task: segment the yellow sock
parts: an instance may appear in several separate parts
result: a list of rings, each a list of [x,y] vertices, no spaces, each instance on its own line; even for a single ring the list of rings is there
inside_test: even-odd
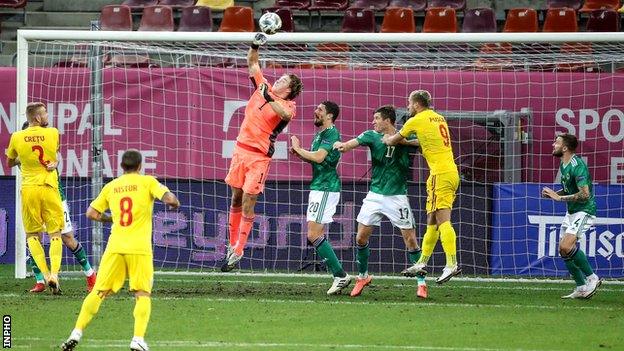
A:
[[[136,298],[136,302],[133,314],[135,319],[134,330],[134,337],[144,337],[146,331],[150,316],[151,312],[151,298],[148,296],[139,296]]]
[[[50,270],[52,274],[57,274],[60,270],[61,263],[62,257],[62,246],[63,248],[61,237],[51,237],[50,245],[49,250],[50,266]]]
[[[76,323],[75,328],[83,331],[90,322],[93,317],[98,311],[101,304],[103,300],[98,294],[94,289],[84,300]]]
[[[436,225],[428,225],[422,241],[422,253],[421,257],[417,263],[427,263],[434,249],[439,237],[439,233]]]
[[[442,223],[439,227],[441,240],[444,251],[446,255],[446,266],[453,266],[457,264],[456,251],[456,234],[454,228],[449,221]]]
[[[27,243],[32,257],[35,262],[41,271],[46,277],[49,272],[48,266],[47,264],[45,255],[44,250],[37,236],[28,236],[27,239]]]

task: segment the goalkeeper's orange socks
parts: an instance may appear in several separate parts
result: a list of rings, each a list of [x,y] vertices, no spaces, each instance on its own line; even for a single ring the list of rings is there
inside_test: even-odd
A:
[[[443,249],[446,255],[446,266],[448,267],[457,266],[456,249],[456,234],[454,229],[449,220],[439,225],[440,237]]]
[[[253,229],[254,217],[247,217],[243,215],[241,219],[240,226],[239,235],[237,243],[235,247],[234,246],[234,251],[237,255],[241,256],[246,245],[249,236],[252,229]]]
[[[440,234],[438,230],[437,225],[428,225],[422,241],[422,254],[417,262],[427,264],[429,259],[431,256],[437,242]]]
[[[60,270],[62,257],[62,250],[63,246],[62,241],[60,236],[55,236],[50,238],[49,256],[50,260],[50,270],[52,275],[57,275]]]
[[[44,250],[38,237],[36,236],[28,236],[27,241],[28,247],[30,251],[32,259],[33,259],[41,271],[46,277],[49,272],[48,266],[47,264]]]
[[[151,312],[151,296],[137,296],[134,310],[133,315],[135,320],[134,329],[134,337],[143,338],[145,334],[149,320]]]
[[[84,300],[76,323],[75,328],[81,331],[85,329],[99,309],[103,299],[94,289]]]
[[[235,247],[239,238],[239,232],[242,214],[242,206],[236,207],[230,207],[229,220],[229,241],[230,247]]]

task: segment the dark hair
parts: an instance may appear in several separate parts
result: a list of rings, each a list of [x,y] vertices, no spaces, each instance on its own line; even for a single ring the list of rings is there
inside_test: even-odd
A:
[[[288,100],[292,100],[296,98],[300,93],[302,90],[303,86],[300,78],[297,76],[293,74],[287,74],[290,79],[290,83],[289,87],[291,90],[289,94],[286,99]]]
[[[22,130],[27,129],[29,126],[29,122],[27,121],[25,121],[22,126]]]
[[[557,136],[562,139],[563,145],[567,147],[570,151],[574,152],[578,146],[578,140],[576,136],[572,134],[564,133]]]
[[[335,102],[327,100],[328,101],[323,101],[321,104],[325,106],[326,112],[332,114],[332,124],[336,120],[339,115],[340,110],[338,105]]]
[[[123,153],[122,157],[121,166],[124,171],[129,172],[135,171],[139,170],[139,168],[142,162],[142,156],[140,152],[136,149],[128,149]]]
[[[26,115],[28,120],[32,120],[40,111],[41,108],[45,109],[45,104],[41,102],[34,102],[28,104],[26,110]]]
[[[381,117],[384,119],[390,119],[391,123],[394,124],[396,120],[396,112],[394,106],[390,105],[385,105],[380,107],[374,112],[376,113],[380,113]]]
[[[421,106],[425,108],[429,108],[431,103],[431,96],[429,92],[425,90],[417,90],[413,92],[412,91],[411,96],[412,102],[418,102]]]

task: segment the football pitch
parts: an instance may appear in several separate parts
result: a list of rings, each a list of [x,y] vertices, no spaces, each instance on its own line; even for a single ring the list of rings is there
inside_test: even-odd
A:
[[[202,275],[156,275],[154,286],[151,317],[146,337],[151,350],[494,350],[624,350],[624,285],[604,283],[592,300],[561,300],[560,296],[571,291],[574,283],[536,282],[495,282],[455,279],[441,286],[428,279],[429,299],[419,300],[415,295],[416,281],[404,278],[375,279],[359,298],[351,298],[347,294],[329,297],[324,294],[331,282],[329,277],[267,276],[256,274],[206,274]],[[34,294],[26,292],[33,284],[33,279],[19,280],[13,279],[13,265],[0,265],[0,313],[11,316],[11,333],[12,349],[56,350],[72,330],[85,293],[84,277],[77,275],[61,275],[62,296],[53,296],[48,293]],[[125,289],[104,301],[98,314],[86,330],[77,349],[92,350],[127,349],[132,336],[134,299]]]

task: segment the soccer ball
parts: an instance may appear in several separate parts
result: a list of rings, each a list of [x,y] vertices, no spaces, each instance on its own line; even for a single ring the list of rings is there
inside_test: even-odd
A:
[[[259,22],[259,26],[262,32],[269,34],[274,34],[281,28],[282,22],[280,16],[275,13],[271,12],[267,12],[260,17]]]

